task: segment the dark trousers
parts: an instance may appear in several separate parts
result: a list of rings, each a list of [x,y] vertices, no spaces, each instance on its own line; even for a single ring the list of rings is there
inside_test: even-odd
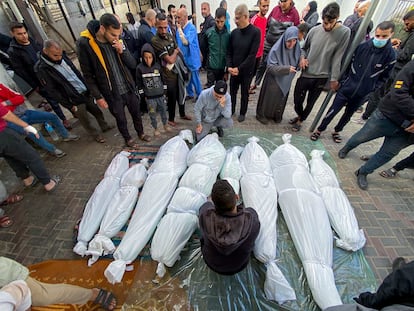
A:
[[[59,118],[63,121],[67,120],[58,102],[52,98],[51,98],[49,94],[44,88],[40,87],[38,92],[41,96],[45,98],[52,108],[53,110]]]
[[[86,95],[84,102],[77,106],[77,111],[72,113],[79,121],[84,128],[89,134],[93,136],[98,136],[99,132],[93,125],[91,122],[91,119],[87,112],[94,116],[100,127],[103,131],[109,128],[109,124],[105,121],[103,113],[95,103],[92,97]]]
[[[339,132],[343,130],[344,126],[349,122],[352,116],[358,108],[362,103],[365,97],[348,97],[339,90],[336,95],[334,100],[332,104],[317,130],[321,132],[325,130],[334,117],[339,113],[341,109],[345,106],[345,110],[342,116],[335,127],[335,132]]]
[[[267,67],[267,60],[269,51],[264,50],[263,54],[258,65],[256,64],[257,67],[256,72],[255,85],[257,85],[261,84],[262,79],[264,75],[265,71]]]
[[[257,72],[259,67],[261,63],[262,57],[257,57],[255,63],[254,71],[251,77],[249,84],[250,85],[252,84],[252,80],[253,80],[255,73],[257,77]],[[255,85],[259,84],[255,82]],[[264,74],[263,72],[262,76]],[[261,77],[260,80],[262,79]],[[266,70],[266,67],[265,68]]]
[[[207,68],[207,82],[206,87],[208,88],[214,85],[216,81],[223,80],[224,80],[224,73],[225,75],[224,69],[215,69]]]
[[[305,121],[311,112],[316,101],[320,95],[323,90],[323,88],[329,78],[310,78],[300,77],[297,81],[295,86],[294,93],[294,109],[298,116],[301,121]],[[303,106],[306,97],[306,93],[308,93],[307,99],[307,103],[305,109]]]
[[[411,155],[395,164],[393,167],[395,170],[400,171],[406,168],[414,169],[414,151]]]
[[[48,184],[50,181],[50,176],[42,160],[37,152],[16,132],[7,128],[0,132],[0,156],[5,158],[5,159],[18,177],[22,179],[27,179],[30,175],[31,170],[38,180],[44,185]]]
[[[144,133],[141,116],[139,99],[134,92],[128,92],[128,93],[107,99],[108,106],[111,114],[115,117],[118,129],[126,142],[131,139],[128,129],[127,119],[125,113],[125,106],[127,107],[133,121],[134,127],[139,137],[143,135]]]
[[[247,109],[248,107],[249,91],[251,75],[249,74],[240,74],[237,76],[231,76],[230,81],[230,93],[232,105],[232,114],[236,113],[235,112],[237,96],[238,90],[240,86],[241,88],[241,100],[240,115],[246,115]]]
[[[174,122],[175,116],[175,112],[178,99],[178,80],[173,80],[175,81],[165,81],[165,82],[167,86],[167,103],[169,118],[168,116],[168,121]],[[181,117],[185,116],[185,105],[178,105],[179,107],[179,113]]]

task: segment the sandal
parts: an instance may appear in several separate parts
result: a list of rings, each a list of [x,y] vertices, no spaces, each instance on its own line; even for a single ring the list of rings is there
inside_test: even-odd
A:
[[[61,177],[56,175],[50,178],[51,181],[54,181],[55,184],[51,189],[47,190],[45,189],[46,192],[51,193],[55,191],[61,181]]]
[[[148,142],[152,141],[151,140],[151,137],[148,135],[143,134],[138,137],[143,141]]]
[[[332,138],[335,143],[340,143],[342,142],[342,138],[339,133],[332,133]]]
[[[100,143],[104,143],[107,141],[100,135],[98,135],[94,138],[96,142]]]
[[[16,194],[12,194],[8,196],[6,200],[4,200],[1,204],[0,202],[0,206],[5,206],[7,205],[16,203],[22,201],[24,197],[21,195]]]
[[[292,124],[296,124],[299,120],[299,117],[295,117],[295,118],[289,120],[288,123],[294,125]]]
[[[139,147],[140,146],[136,143],[135,142],[133,139],[129,139],[129,140],[125,142],[126,147],[128,147],[134,149],[138,149]]]
[[[33,176],[33,180],[31,184],[27,185],[25,185],[25,188],[31,188],[37,185],[38,181],[37,177],[35,176]]]
[[[5,216],[0,217],[0,226],[1,228],[5,228],[10,227],[13,223],[13,222],[7,215],[3,215]]]
[[[321,134],[321,132],[313,132],[311,136],[310,137],[311,140],[313,141],[317,141],[319,138]]]
[[[379,173],[382,177],[387,178],[392,178],[396,177],[397,173],[399,172],[393,168],[391,168],[386,170],[385,170]]]
[[[116,299],[112,292],[107,291],[103,289],[100,289],[98,294],[95,300],[94,301],[95,304],[99,304],[103,309],[111,311],[115,309],[117,300]]]
[[[294,123],[291,129],[293,132],[299,132],[301,129],[301,124],[296,123],[295,125]]]

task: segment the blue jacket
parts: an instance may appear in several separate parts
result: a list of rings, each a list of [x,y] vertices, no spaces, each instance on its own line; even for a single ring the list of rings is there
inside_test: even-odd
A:
[[[372,44],[373,39],[371,39],[359,45],[355,51],[350,65],[341,82],[341,92],[348,97],[364,97],[375,89],[382,86],[388,78],[396,60],[396,55],[390,41],[382,48],[377,48]]]

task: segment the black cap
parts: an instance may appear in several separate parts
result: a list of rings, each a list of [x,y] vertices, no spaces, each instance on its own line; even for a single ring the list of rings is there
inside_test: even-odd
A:
[[[216,93],[220,95],[225,95],[227,90],[227,83],[222,80],[218,80],[220,81],[217,81],[214,87],[215,94]]]

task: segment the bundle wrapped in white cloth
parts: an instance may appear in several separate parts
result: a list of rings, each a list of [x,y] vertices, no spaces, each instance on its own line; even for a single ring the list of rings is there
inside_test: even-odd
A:
[[[324,203],[309,171],[306,157],[296,148],[290,144],[291,135],[286,133],[283,137],[284,144],[280,146],[271,154],[270,159],[275,183],[279,198],[279,203],[290,233],[299,256],[302,262],[314,300],[321,309],[342,304],[336,285],[332,268],[333,254],[332,232]]]
[[[198,211],[202,204],[206,202],[208,197],[217,178],[219,171],[223,164],[226,153],[224,147],[218,139],[217,134],[210,134],[198,143],[189,153],[187,159],[191,159],[188,163],[189,167],[180,180],[179,187],[175,192],[173,197],[167,209],[167,213],[160,222],[154,235],[151,246],[151,253],[152,259],[159,262],[157,268],[157,275],[162,278],[165,274],[166,270],[165,266],[172,267],[179,258],[180,253],[198,225]]]
[[[223,166],[220,172],[220,179],[228,181],[233,188],[233,189],[237,195],[240,190],[240,186],[241,170],[239,157],[243,150],[242,146],[235,146],[228,150],[226,156]]]
[[[241,181],[241,190],[245,207],[251,207],[256,210],[261,225],[259,234],[255,242],[254,253],[256,258],[266,265],[266,277],[264,289],[267,299],[276,301],[281,304],[289,300],[295,300],[296,296],[294,291],[276,264],[277,242],[277,194],[274,182],[269,159],[262,147],[258,143],[259,139],[252,137],[244,149],[240,158],[240,162],[242,174]]]
[[[113,197],[109,204],[101,223],[99,231],[89,243],[87,253],[85,254],[93,256],[88,261],[88,265],[90,266],[98,260],[100,256],[111,254],[115,251],[115,246],[111,240],[122,228],[128,220],[137,201],[139,190],[143,185],[147,177],[147,168],[149,164],[147,157],[138,164],[135,164],[122,175],[120,183],[120,187]]]
[[[324,150],[313,150],[311,153],[310,168],[310,172],[319,188],[327,210],[331,225],[339,237],[336,241],[336,246],[344,249],[348,251],[356,251],[360,249],[365,245],[366,239],[362,229],[359,229],[358,223],[353,209],[346,195],[340,187],[340,186],[335,173],[332,169],[323,159]]]
[[[128,157],[131,153],[124,151],[122,151],[113,158],[105,173],[103,180],[98,184],[86,205],[79,227],[78,235],[77,239],[78,241],[73,250],[77,254],[82,256],[86,255],[87,247],[87,243],[91,240],[101,224],[101,221],[108,207],[108,205],[114,195],[119,188],[121,176],[129,169],[129,161]]]
[[[178,184],[178,179],[184,172],[187,166],[186,161],[187,155],[189,150],[184,140],[177,136],[167,141],[160,149],[151,167],[148,172],[148,176],[132,216],[127,230],[120,244],[114,253],[114,257],[115,261],[108,266],[104,273],[109,282],[113,284],[121,281],[127,265],[135,259],[148,242],[165,211],[170,200]]]

